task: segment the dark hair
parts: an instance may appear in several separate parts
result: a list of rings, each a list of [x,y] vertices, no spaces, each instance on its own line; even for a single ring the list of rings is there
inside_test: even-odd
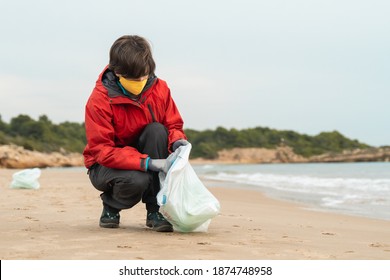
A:
[[[151,47],[147,40],[145,38],[135,35],[126,35],[117,39],[113,44],[110,50],[109,70],[113,70],[115,74],[119,74],[126,78],[139,78],[148,75],[153,74],[155,70],[155,64],[154,60],[152,56]]]

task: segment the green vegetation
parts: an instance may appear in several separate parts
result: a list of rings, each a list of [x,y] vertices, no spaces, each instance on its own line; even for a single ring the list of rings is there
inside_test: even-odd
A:
[[[344,150],[349,150],[359,148],[368,148],[369,146],[361,143],[356,140],[351,140],[336,131],[330,132],[323,132],[315,136],[311,136],[291,131],[283,131],[262,127],[250,128],[241,130],[233,129],[228,130],[220,126],[214,130],[209,130],[199,131],[191,129],[186,129],[185,132],[193,147],[191,158],[201,157],[209,159],[216,158],[219,150],[240,147],[250,147],[275,148],[280,145],[287,145],[293,148],[294,152],[305,157],[322,154],[328,152],[338,153]],[[2,121],[0,115],[0,144],[14,144],[22,146],[26,149],[47,152],[59,151],[76,152],[82,152],[86,143],[84,124],[66,122],[58,124],[54,124],[44,115],[40,116],[37,121],[26,115],[20,115],[11,119],[9,124]]]
[[[236,147],[247,148],[251,147],[268,148],[272,149],[280,145],[286,145],[292,147],[295,153],[307,157],[321,154],[329,152],[335,153],[339,153],[345,150],[349,150],[359,148],[368,148],[369,146],[361,143],[356,140],[351,140],[336,131],[330,132],[323,132],[315,136],[311,136],[291,131],[281,131],[264,127],[259,127],[240,130],[232,129],[228,130],[219,126],[216,130],[211,130],[199,131],[187,129],[186,134],[193,145],[192,153],[191,155],[193,158],[200,157],[211,159],[216,158],[219,150],[224,149],[230,149]]]
[[[3,122],[0,115],[0,144],[13,144],[24,147],[25,149],[46,152],[62,151],[71,152],[82,152],[86,142],[84,124],[65,122],[57,125],[51,122],[45,114],[39,117],[38,121],[35,120],[26,115],[20,115],[11,119],[9,124]]]

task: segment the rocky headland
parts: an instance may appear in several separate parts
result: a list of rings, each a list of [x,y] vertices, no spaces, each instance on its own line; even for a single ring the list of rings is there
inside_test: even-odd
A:
[[[275,149],[253,148],[235,148],[227,150],[222,150],[218,153],[218,157],[213,160],[208,160],[199,158],[195,159],[191,159],[191,162],[199,164],[204,163],[235,163],[239,164],[258,163],[299,163],[342,162],[373,162],[375,161],[390,162],[390,147],[386,147],[363,149],[358,149],[347,151],[340,153],[329,153],[307,158],[296,154],[291,147],[285,146],[281,146]],[[22,147],[14,145],[0,145],[0,168],[20,169],[37,167],[41,168],[50,167],[62,167],[83,166],[83,156],[78,153],[68,153],[64,151],[60,152],[44,153],[27,150]]]
[[[191,161],[195,163],[200,163],[203,161],[211,163],[213,162],[228,163],[250,163],[254,164],[259,163],[303,163],[336,162],[372,162],[376,161],[385,162],[390,162],[390,147],[386,147],[363,149],[359,149],[344,151],[341,153],[328,153],[316,156],[309,157],[307,158],[295,153],[291,147],[285,146],[280,146],[275,149],[253,148],[235,148],[227,150],[223,150],[218,153],[218,157],[214,160],[195,159]]]
[[[83,158],[81,154],[77,153],[66,153],[65,151],[61,152],[45,153],[34,151],[27,150],[22,147],[14,145],[0,145],[0,168],[5,168],[20,169],[38,167],[38,168],[53,167],[60,167],[83,166]]]

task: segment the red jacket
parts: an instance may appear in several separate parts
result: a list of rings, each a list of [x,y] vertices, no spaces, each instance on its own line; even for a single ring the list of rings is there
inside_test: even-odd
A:
[[[156,78],[149,83],[149,87],[142,94],[139,100],[135,101],[124,95],[116,83],[116,78],[110,70],[106,67],[100,75],[86,105],[85,112],[85,126],[86,130],[87,144],[83,153],[84,157],[84,164],[88,168],[96,163],[111,168],[145,171],[144,161],[149,155],[140,153],[135,147],[138,139],[145,126],[152,122],[154,119],[165,126],[168,130],[168,150],[176,140],[186,139],[183,129],[183,121],[179,112],[171,96],[170,91],[165,81]]]

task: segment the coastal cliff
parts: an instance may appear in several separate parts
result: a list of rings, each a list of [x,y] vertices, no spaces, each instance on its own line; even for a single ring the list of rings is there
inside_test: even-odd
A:
[[[210,160],[207,162],[236,163],[309,163],[332,162],[373,162],[377,161],[386,162],[390,162],[390,147],[386,147],[374,148],[347,150],[340,153],[326,153],[321,155],[309,157],[307,158],[295,153],[291,147],[285,146],[280,146],[275,149],[253,148],[235,148],[227,150],[223,150],[218,153],[218,157],[214,160]],[[193,162],[201,163],[202,159],[194,159]]]
[[[83,158],[81,154],[77,153],[56,152],[50,153],[42,153],[40,152],[27,150],[22,147],[14,145],[0,145],[0,168],[10,168],[19,169],[37,167],[41,168],[48,167],[60,167],[83,166]]]
[[[390,147],[386,147],[362,149],[357,149],[337,154],[335,153],[329,153],[307,158],[296,154],[291,147],[285,146],[281,146],[275,149],[253,148],[235,148],[227,150],[223,150],[219,151],[218,156],[215,160],[206,160],[199,158],[190,160],[194,163],[233,163],[246,164],[250,163],[254,164],[259,163],[308,163],[331,162],[372,162],[377,161],[390,162]],[[27,150],[19,146],[13,145],[0,145],[0,168],[8,168],[19,169],[37,167],[41,168],[48,167],[62,167],[83,166],[83,158],[81,154],[77,153],[56,152],[52,153],[44,153]]]
[[[311,162],[373,162],[377,161],[390,162],[390,147],[381,147],[379,148],[356,149],[351,151],[345,151],[341,154],[327,153],[322,155],[310,157],[309,160]]]

